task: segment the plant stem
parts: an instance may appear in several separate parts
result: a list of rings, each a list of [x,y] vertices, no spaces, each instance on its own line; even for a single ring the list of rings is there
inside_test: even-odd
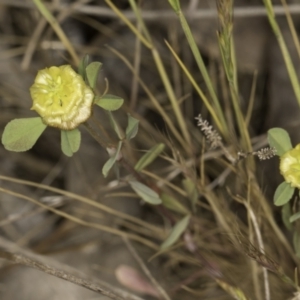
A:
[[[34,4],[35,4],[39,11],[48,22],[56,33],[60,39],[63,44],[69,52],[76,65],[80,64],[79,63],[79,59],[74,49],[74,48],[66,35],[55,18],[53,16],[51,13],[43,3],[41,0],[33,0]]]
[[[23,249],[16,245],[0,237],[0,257],[8,260],[14,263],[20,264],[43,272],[61,279],[75,284],[90,290],[114,300],[144,300],[139,297],[129,293],[127,291],[116,288],[105,282],[101,281],[97,279],[97,281],[91,280],[82,274],[78,274],[78,271],[70,267],[65,265],[60,262],[59,264],[51,259],[42,256]]]
[[[102,147],[105,149],[110,146],[109,144],[104,142],[102,138],[96,130],[90,125],[88,121],[82,124],[84,125],[86,129],[89,133],[100,145]]]
[[[297,74],[292,60],[288,49],[279,26],[276,20],[273,8],[273,3],[269,0],[263,0],[264,5],[265,5],[269,22],[277,39],[279,45],[283,56],[290,79],[295,95],[299,105],[300,105],[300,86]]]

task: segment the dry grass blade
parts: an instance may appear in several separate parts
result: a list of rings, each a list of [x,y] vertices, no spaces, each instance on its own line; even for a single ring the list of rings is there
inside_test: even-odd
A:
[[[116,216],[119,217],[148,228],[155,231],[159,234],[160,230],[159,228],[148,223],[121,212],[119,212],[109,207],[97,202],[82,196],[66,191],[45,185],[28,181],[24,180],[20,180],[15,178],[8,178],[10,177],[0,175],[0,179],[6,181],[14,182],[15,183],[27,185],[46,190],[63,195],[72,199],[75,199],[82,202],[95,207],[99,208],[99,209]]]
[[[128,249],[134,257],[142,269],[145,274],[150,280],[154,286],[161,295],[162,298],[166,300],[171,300],[171,299],[164,289],[152,275],[151,273],[141,258],[138,254],[136,250],[133,246],[128,239],[124,238],[123,239]]]
[[[22,199],[26,200],[52,212],[58,215],[74,222],[78,224],[92,228],[94,228],[122,237],[128,237],[135,240],[140,242],[157,251],[158,247],[158,246],[149,240],[145,239],[144,238],[134,234],[124,232],[120,230],[104,225],[96,223],[87,222],[70,214],[64,212],[51,207],[44,204],[32,198],[6,189],[0,188],[0,192],[8,194],[16,197]]]

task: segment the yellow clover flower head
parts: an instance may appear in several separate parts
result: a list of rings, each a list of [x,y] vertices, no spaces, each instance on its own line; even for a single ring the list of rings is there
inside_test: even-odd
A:
[[[41,117],[45,124],[54,127],[64,130],[73,130],[88,119],[91,115],[94,96],[92,89],[84,82],[83,78],[72,69],[70,65],[63,65],[59,67],[53,66],[39,71],[33,84],[30,89],[30,93],[33,101],[33,105],[31,109],[36,111]]]
[[[289,183],[293,187],[300,188],[300,145],[299,143],[296,147],[290,150],[280,157],[280,171],[284,178],[287,183]]]

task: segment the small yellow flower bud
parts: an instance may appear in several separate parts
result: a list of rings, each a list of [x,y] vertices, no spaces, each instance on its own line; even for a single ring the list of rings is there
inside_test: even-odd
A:
[[[292,187],[300,188],[300,144],[297,145],[297,146],[280,157],[280,171],[284,178],[286,182],[291,184]]]
[[[91,88],[87,86],[82,77],[73,70],[70,65],[62,65],[64,66],[46,68],[39,71],[33,84],[30,89],[31,96],[33,100],[33,105],[31,109],[36,111],[41,117],[45,124],[54,127],[64,130],[73,130],[88,119],[91,116],[94,94]]]

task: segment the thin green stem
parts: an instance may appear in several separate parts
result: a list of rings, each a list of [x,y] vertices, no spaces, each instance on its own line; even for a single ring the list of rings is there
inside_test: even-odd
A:
[[[142,88],[149,98],[154,107],[155,107],[162,117],[168,126],[168,127],[182,147],[186,148],[186,143],[180,134],[175,126],[173,121],[167,113],[163,108],[159,102],[151,92],[150,90],[140,77],[137,77],[137,79]],[[136,74],[134,68],[127,58],[115,49],[111,48],[107,46],[110,50],[120,58],[132,72],[134,75]]]
[[[185,121],[183,116],[182,111],[178,102],[175,95],[174,90],[170,82],[169,78],[165,69],[163,63],[157,50],[153,44],[150,36],[145,25],[142,21],[140,13],[136,6],[133,3],[132,5],[136,14],[140,21],[143,26],[143,30],[148,39],[146,39],[139,31],[117,7],[109,0],[104,0],[109,6],[119,17],[132,31],[141,41],[142,43],[152,51],[152,55],[161,78],[165,88],[173,109],[175,116],[180,128],[183,135],[184,139],[185,148],[192,154],[192,147],[190,134],[188,130],[186,121]]]
[[[109,0],[105,0],[106,3],[114,12],[131,30],[141,41],[145,46],[146,47],[150,49],[152,46],[151,44],[139,31],[129,20],[113,3]]]
[[[164,85],[170,101],[176,117],[180,128],[187,144],[187,151],[191,153],[192,148],[191,139],[189,132],[187,128],[187,123],[184,119],[182,112],[182,110],[176,98],[173,87],[171,85],[169,78],[167,74],[160,56],[158,52],[155,48],[152,48],[152,53],[155,63]]]
[[[177,12],[181,24],[191,50],[194,56],[195,60],[202,75],[209,92],[211,98],[215,106],[216,114],[222,125],[219,129],[227,139],[229,134],[228,131],[228,127],[221,107],[216,93],[212,82],[207,70],[200,52],[195,41],[192,33],[188,23],[186,19],[181,10]],[[214,121],[217,122],[216,118],[214,116]]]
[[[220,0],[217,4],[218,14],[220,26],[220,29],[218,33],[218,38],[219,46],[225,72],[229,86],[230,91],[231,95],[231,99],[233,106],[242,141],[243,147],[247,149],[247,151],[251,151],[251,143],[249,135],[245,121],[240,106],[239,92],[238,88],[237,71],[235,52],[234,43],[232,34],[233,26],[233,0],[225,1]]]
[[[84,125],[84,126],[89,133],[100,145],[102,147],[105,149],[108,147],[110,147],[110,145],[104,141],[100,135],[88,122],[88,121],[82,124]]]
[[[62,29],[57,21],[41,0],[32,0],[38,9],[39,11],[48,22],[56,33],[60,39],[63,44],[66,48],[70,54],[75,64],[78,65],[79,63],[79,58],[74,49],[74,48]]]
[[[282,53],[290,79],[295,95],[299,105],[300,105],[300,87],[298,77],[295,69],[288,49],[279,26],[276,20],[275,15],[273,9],[273,5],[271,1],[269,0],[263,0],[263,2],[265,6],[267,11],[267,15],[271,26],[276,37]]]
[[[204,103],[204,104],[210,113],[218,129],[221,133],[225,135],[224,128],[221,121],[220,120],[218,115],[214,108],[209,101],[209,100],[196,82],[191,74],[186,67],[182,61],[172,48],[170,44],[167,41],[166,44],[170,50],[179,65],[180,66],[195,89]]]
[[[147,40],[152,43],[151,37],[147,28],[144,21],[139,9],[136,4],[135,0],[129,0],[131,7],[134,12],[138,22],[140,24],[141,28],[145,35]]]

